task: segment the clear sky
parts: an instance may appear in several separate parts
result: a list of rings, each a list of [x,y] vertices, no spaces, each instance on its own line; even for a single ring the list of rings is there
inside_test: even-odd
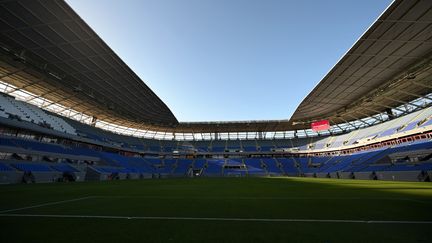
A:
[[[288,119],[303,99],[386,8],[392,2],[388,0],[226,0],[66,0],[70,5],[123,60],[168,106],[179,121],[216,121]]]

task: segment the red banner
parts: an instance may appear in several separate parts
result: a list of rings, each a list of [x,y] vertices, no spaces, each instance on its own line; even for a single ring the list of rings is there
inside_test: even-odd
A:
[[[328,130],[330,127],[329,121],[327,120],[320,120],[322,121],[318,121],[311,123],[311,128],[313,131],[317,131]]]

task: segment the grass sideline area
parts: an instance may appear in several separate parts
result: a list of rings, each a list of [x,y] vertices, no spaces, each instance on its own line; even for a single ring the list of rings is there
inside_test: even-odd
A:
[[[430,231],[432,218],[432,183],[346,180],[307,178],[211,178],[189,179],[172,179],[93,182],[20,185],[0,185],[0,242],[266,242],[430,242]]]

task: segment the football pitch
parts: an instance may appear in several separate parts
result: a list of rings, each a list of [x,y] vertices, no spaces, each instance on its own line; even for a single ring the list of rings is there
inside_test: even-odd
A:
[[[432,183],[371,181],[304,178],[211,178],[189,179],[165,179],[45,184],[17,185],[0,185],[0,242],[184,242],[430,242],[432,225]]]

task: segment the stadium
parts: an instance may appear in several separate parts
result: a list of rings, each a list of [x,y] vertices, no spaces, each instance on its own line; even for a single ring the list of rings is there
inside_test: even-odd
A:
[[[135,242],[139,241],[168,242],[429,242],[432,222],[432,42],[432,0],[394,0],[303,100],[289,119],[274,120],[179,122],[167,105],[144,82],[65,1],[1,0],[0,81],[0,208],[1,242]]]

